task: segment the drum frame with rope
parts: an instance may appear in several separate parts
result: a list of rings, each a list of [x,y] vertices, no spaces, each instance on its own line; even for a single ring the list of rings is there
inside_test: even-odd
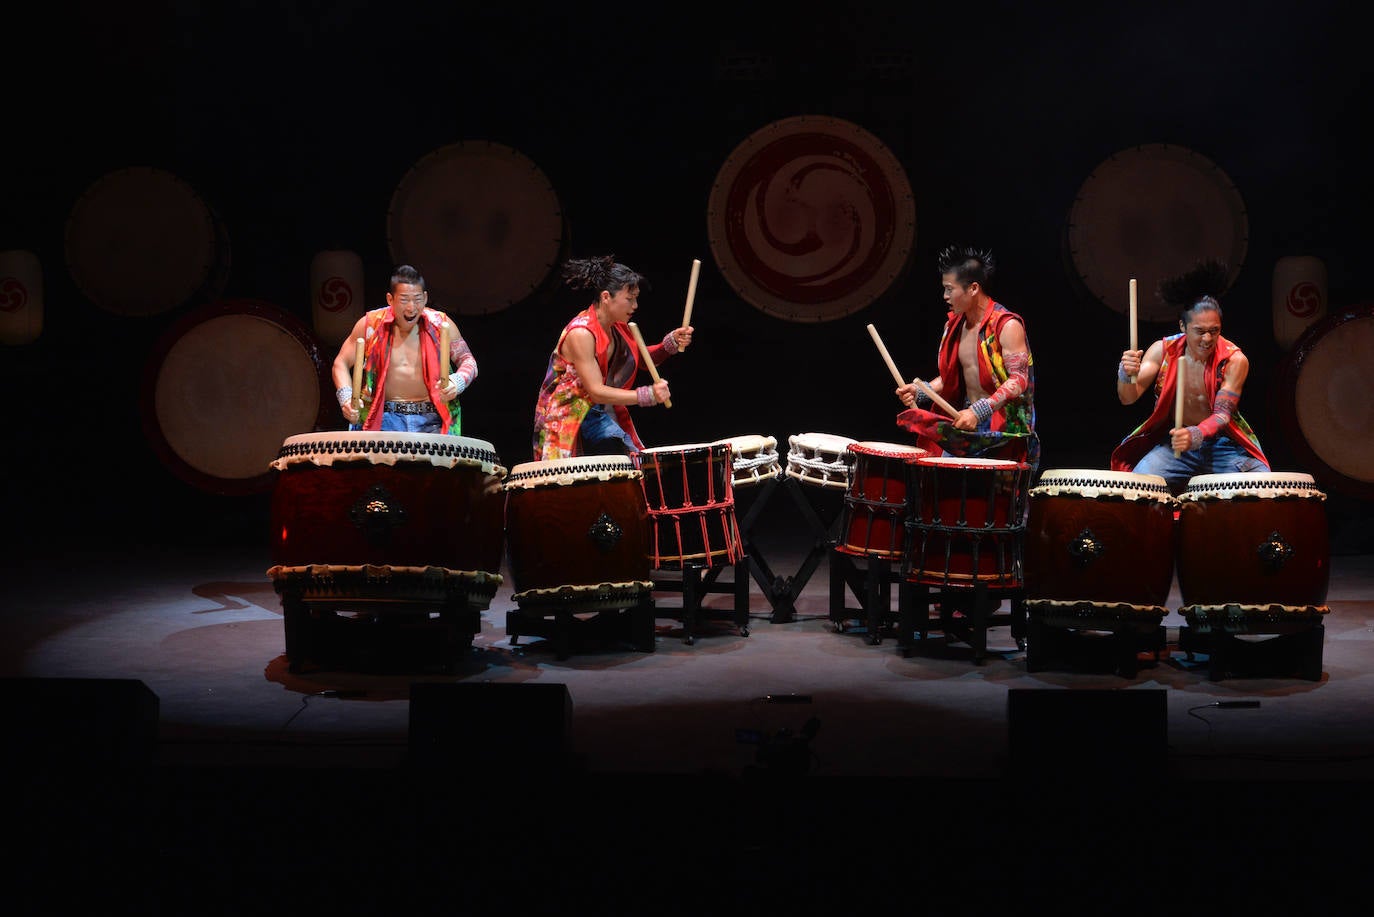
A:
[[[292,672],[311,664],[365,669],[402,669],[419,664],[411,651],[426,653],[451,673],[480,631],[480,616],[501,584],[504,503],[500,482],[506,473],[491,443],[469,437],[400,432],[346,431],[294,435],[284,440],[272,467],[277,476],[271,504],[272,566],[267,572],[282,602],[286,632],[286,652]]]
[[[1180,628],[1179,643],[1190,659],[1195,651],[1208,653],[1210,677],[1216,681],[1253,662],[1262,673],[1293,672],[1308,680],[1319,680],[1330,571],[1330,548],[1324,494],[1311,475],[1299,471],[1194,475],[1180,496],[1176,565],[1185,627]]]
[[[1045,469],[1030,492],[1024,550],[1024,569],[1027,621],[1027,670],[1036,671],[1084,661],[1105,643],[1114,670],[1127,678],[1137,674],[1139,652],[1153,652],[1156,662],[1168,639],[1163,623],[1174,574],[1177,502],[1163,476],[1093,469]]]

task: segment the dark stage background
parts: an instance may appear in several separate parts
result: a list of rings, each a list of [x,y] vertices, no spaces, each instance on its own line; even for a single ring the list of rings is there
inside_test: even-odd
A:
[[[666,365],[675,408],[638,411],[639,431],[652,446],[748,434],[773,435],[784,452],[790,434],[810,431],[901,442],[891,380],[864,327],[875,323],[904,372],[930,377],[943,313],[934,254],[951,241],[991,247],[1001,262],[990,291],[1026,318],[1036,364],[1042,467],[1105,467],[1111,447],[1146,415],[1116,402],[1112,377],[1125,340],[1125,317],[1082,289],[1066,254],[1066,220],[1082,183],[1107,157],[1138,145],[1177,144],[1216,162],[1243,197],[1249,236],[1244,262],[1225,301],[1225,332],[1251,355],[1252,373],[1241,404],[1278,470],[1309,470],[1285,429],[1281,348],[1272,329],[1271,278],[1279,257],[1311,254],[1327,265],[1330,313],[1374,300],[1365,269],[1371,183],[1368,150],[1354,139],[1369,116],[1367,40],[1335,3],[980,4],[922,12],[914,4],[730,6],[330,3],[220,5],[166,0],[123,6],[61,4],[45,13],[11,13],[9,123],[0,182],[0,248],[32,251],[43,265],[45,325],[37,341],[0,349],[9,414],[5,493],[12,536],[30,544],[43,533],[110,543],[265,536],[266,493],[214,494],[175,473],[150,439],[143,383],[158,340],[201,302],[143,318],[112,313],[83,297],[65,262],[64,235],[71,210],[92,183],[112,170],[141,165],[173,171],[212,203],[232,239],[232,263],[218,298],[268,301],[310,323],[309,263],[320,250],[353,250],[364,260],[368,306],[382,305],[390,266],[386,217],[393,190],[423,156],[453,142],[492,141],[518,150],[541,167],[559,196],[571,256],[612,253],[651,279],[637,321],[653,341],[680,319],[692,258],[703,261],[694,309],[695,347]],[[747,303],[724,278],[708,247],[707,200],[722,164],[742,140],[769,123],[803,114],[845,119],[875,135],[902,162],[916,202],[912,255],[898,279],[869,306],[830,321],[788,322]],[[558,330],[583,303],[566,290],[548,289],[492,314],[454,316],[480,363],[480,378],[463,398],[464,434],[492,442],[507,467],[527,460],[534,398]],[[1368,498],[1328,483],[1337,550],[1369,549],[1356,524]],[[1141,343],[1173,329],[1143,323]],[[327,362],[340,342],[319,342]]]

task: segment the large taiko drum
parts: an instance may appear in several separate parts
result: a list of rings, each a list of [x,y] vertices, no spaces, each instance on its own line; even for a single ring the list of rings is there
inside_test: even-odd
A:
[[[1374,414],[1374,391],[1367,383],[1366,360],[1355,356],[1374,353],[1374,303],[1331,312],[1304,332],[1280,366],[1277,390],[1281,420],[1288,444],[1294,450],[1300,467],[1307,468],[1324,488],[1363,500],[1374,499]]]
[[[906,536],[905,523],[908,512],[908,462],[928,454],[925,449],[909,445],[876,441],[861,441],[848,446],[854,458],[854,467],[846,494],[839,539],[834,549],[849,555],[896,559],[903,557]]]
[[[909,493],[908,542],[903,575],[910,582],[948,587],[985,585],[996,588],[1018,588],[1023,584],[1022,564],[1030,469],[1026,463],[992,459],[946,456],[923,456],[908,462],[911,477]]]
[[[710,567],[737,563],[743,555],[736,517],[732,482],[733,468],[730,446],[725,443],[697,443],[649,448],[638,453],[638,465],[643,474],[641,481],[647,508],[650,532],[649,558],[654,569],[683,569],[689,566]]]
[[[732,483],[734,489],[753,486],[777,477],[782,473],[776,446],[777,442],[774,437],[756,434],[746,434],[718,440],[716,444],[723,443],[729,445],[732,458]]]
[[[848,448],[858,441],[849,437],[827,433],[808,432],[789,435],[789,448],[786,459],[786,474],[804,484],[825,489],[844,491],[848,489],[855,458]]]
[[[647,511],[641,482],[642,474],[626,456],[588,456],[535,461],[514,466],[503,485],[506,496],[506,541],[515,602],[523,607],[557,602],[574,605],[581,609],[622,608],[652,588],[648,548]]]
[[[269,303],[253,300],[230,300],[208,304],[190,312],[161,335],[144,369],[141,398],[143,426],[148,440],[164,463],[183,480],[205,491],[222,494],[266,493],[277,483],[271,468],[282,442],[289,436],[326,428],[338,415],[327,365],[314,336],[301,320]]]
[[[1310,474],[1287,472],[1197,475],[1191,478],[1179,499],[1177,570],[1180,595],[1185,608],[1225,606],[1276,606],[1304,610],[1325,609],[1330,569],[1329,538],[1324,495]]]
[[[70,211],[65,232],[66,259],[72,278],[85,296],[102,309],[121,315],[147,316],[218,298],[226,286],[230,263],[230,244],[227,229],[211,207],[189,183],[169,171],[153,168],[136,167],[113,170],[99,178],[81,196]]]
[[[278,474],[270,505],[273,563],[287,568],[312,565],[432,567],[490,574],[500,580],[504,502],[500,484],[505,473],[490,442],[467,437],[420,433],[360,431],[307,433],[287,437],[272,465]]]
[[[1174,572],[1176,500],[1161,476],[1092,469],[1048,469],[1041,473],[1035,487],[1030,490],[1024,550],[1024,579],[1027,600],[1072,603],[1144,606],[1165,612]]]

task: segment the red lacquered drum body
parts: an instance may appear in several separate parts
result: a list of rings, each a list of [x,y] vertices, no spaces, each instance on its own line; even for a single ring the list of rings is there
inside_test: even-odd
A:
[[[1173,577],[1175,549],[1175,513],[1179,505],[1162,476],[1077,468],[1044,470],[1030,492],[1024,551],[1024,575],[1027,600],[1144,606],[1165,610]]]
[[[1177,553],[1179,589],[1184,606],[1279,605],[1291,608],[1324,608],[1329,584],[1329,538],[1324,495],[1307,473],[1266,473],[1194,475],[1181,495]]]
[[[588,456],[530,462],[514,466],[503,486],[506,493],[506,536],[511,577],[517,603],[536,602],[546,599],[612,598],[651,586],[647,533],[647,515],[640,473],[627,456]]]
[[[840,542],[835,545],[836,550],[846,554],[894,559],[903,557],[906,536],[905,523],[908,512],[908,462],[928,454],[926,450],[904,444],[864,441],[852,444],[848,448],[854,459],[842,517]]]
[[[1030,465],[1004,460],[925,455],[909,462],[910,494],[909,541],[905,564],[906,578],[912,582],[945,586],[972,586],[981,582],[1004,589],[1022,586],[1022,556]]]
[[[272,551],[275,564],[288,568],[319,564],[439,567],[459,571],[481,571],[499,578],[503,541],[503,501],[500,479],[506,474],[491,443],[469,437],[416,433],[359,431],[310,433],[287,437],[273,466],[279,473],[271,503]]]
[[[729,443],[720,442],[660,447],[642,450],[638,455],[650,531],[649,558],[653,568],[681,569],[686,565],[710,566],[734,564],[742,557],[742,551],[735,513],[732,481],[733,459]]]

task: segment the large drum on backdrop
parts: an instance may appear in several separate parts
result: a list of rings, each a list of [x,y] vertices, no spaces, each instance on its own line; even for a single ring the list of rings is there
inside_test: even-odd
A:
[[[218,298],[224,292],[230,265],[230,244],[227,229],[211,207],[190,184],[178,176],[162,169],[137,167],[115,170],[101,177],[82,194],[69,213],[65,234],[66,259],[72,278],[83,294],[100,308],[120,315],[147,316]]]
[[[732,459],[732,485],[734,489],[753,486],[777,477],[782,473],[776,448],[777,442],[774,437],[754,434],[747,434],[718,440],[712,445],[725,444],[730,447]]]
[[[275,564],[286,567],[327,564],[344,566],[379,565],[481,572],[499,579],[503,542],[504,495],[500,484],[506,473],[489,441],[438,434],[364,431],[303,433],[286,438],[272,467],[277,473],[271,504],[272,555]]]
[[[1172,144],[1144,144],[1121,150],[1097,165],[1079,188],[1068,216],[1064,239],[1066,266],[1073,281],[1110,309],[1128,314],[1130,280],[1137,280],[1139,320],[1147,322],[1175,324],[1178,316],[1155,295],[1159,281],[1191,269],[1200,259],[1215,258],[1228,264],[1228,286],[1239,275],[1248,247],[1248,223],[1244,201],[1231,179],[1212,161],[1190,149]],[[1128,323],[1122,320],[1121,340],[1127,339]]]
[[[506,503],[506,541],[515,601],[522,606],[550,602],[569,603],[587,609],[624,607],[652,587],[646,508],[641,472],[625,456],[587,456],[529,462],[514,466],[503,485]]]
[[[1272,279],[1272,303],[1274,338],[1281,349],[1290,350],[1306,329],[1327,315],[1328,283],[1326,265],[1322,259],[1308,255],[1283,256],[1275,262]]]
[[[909,494],[908,543],[903,574],[908,581],[937,586],[973,586],[983,584],[998,588],[1017,588],[1023,584],[1022,564],[1030,469],[1026,463],[991,459],[923,455],[907,463],[911,476]]]
[[[1325,507],[1326,495],[1316,487],[1313,477],[1304,473],[1268,472],[1192,476],[1179,499],[1177,566],[1179,589],[1185,609],[1196,606],[1275,606],[1312,610],[1325,607],[1330,573],[1329,535]]]
[[[44,292],[41,266],[36,255],[26,250],[0,251],[0,345],[26,345],[36,340],[42,332],[44,313]]]
[[[790,435],[786,474],[804,484],[830,490],[845,491],[849,488],[855,458],[848,448],[858,441],[848,437],[826,433],[808,432]]]
[[[1162,476],[1088,469],[1048,469],[1041,473],[1035,487],[1030,490],[1024,548],[1025,593],[1028,600],[1142,606],[1165,610],[1174,575],[1176,501]]]
[[[1374,499],[1374,451],[1368,445],[1374,441],[1374,390],[1369,386],[1365,355],[1374,353],[1374,303],[1333,312],[1304,332],[1280,367],[1277,392],[1281,421],[1288,445],[1294,450],[1300,467],[1308,468],[1323,487],[1361,499]]]
[[[227,300],[200,307],[170,327],[157,341],[143,373],[141,406],[144,432],[157,454],[174,473],[197,488],[222,495],[267,492],[276,483],[271,468],[284,439],[292,435],[324,428],[337,413],[328,366],[313,335],[302,321],[271,304],[252,300]]]
[[[568,234],[560,200],[547,177],[537,165],[516,149],[488,141],[461,141],[436,149],[419,160],[394,188],[387,216],[388,243],[393,262],[415,264],[424,273],[431,306],[457,316],[490,314],[527,299],[557,281],[554,268],[568,256]]]
[[[650,533],[649,556],[654,569],[683,569],[688,566],[710,567],[737,563],[742,557],[741,541],[736,520],[732,481],[733,463],[730,447],[725,443],[701,443],[658,447],[642,450],[638,455],[638,465],[643,474],[641,481],[647,508]]]
[[[861,441],[848,446],[855,460],[842,515],[841,536],[834,549],[846,554],[892,559],[902,558],[905,547],[906,534],[905,523],[908,513],[908,462],[928,454],[926,450],[909,445],[872,441]]]

